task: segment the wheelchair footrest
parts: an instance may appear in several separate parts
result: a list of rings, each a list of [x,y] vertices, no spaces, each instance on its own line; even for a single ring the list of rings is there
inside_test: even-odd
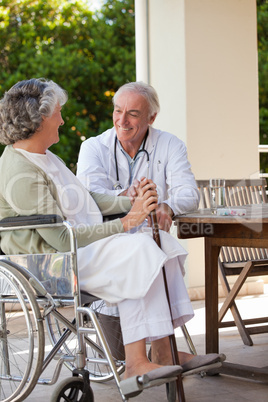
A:
[[[199,367],[182,373],[182,377],[190,376],[190,375],[206,373],[207,371],[218,368],[222,366],[222,362],[217,362],[212,364]]]
[[[154,386],[159,386],[168,382],[176,381],[177,376],[183,371],[181,366],[171,365],[173,366],[164,366],[157,369],[151,371],[141,376],[134,376],[120,382],[120,387],[125,397],[129,398],[134,397],[141,393],[145,389],[150,388]]]

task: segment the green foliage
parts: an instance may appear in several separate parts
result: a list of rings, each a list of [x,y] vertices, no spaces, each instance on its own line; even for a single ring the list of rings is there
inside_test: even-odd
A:
[[[55,81],[68,91],[69,99],[63,110],[64,125],[61,129],[61,141],[52,147],[52,151],[59,155],[70,167],[74,168],[82,139],[97,135],[112,126],[112,106],[111,99],[115,90],[125,82],[135,80],[135,43],[134,0],[106,0],[99,12],[92,13],[84,0],[0,0],[0,97],[13,85],[20,80],[36,77],[44,77]],[[257,0],[259,67],[260,138],[260,143],[268,145],[268,0]]]
[[[1,0],[0,5],[0,97],[13,85],[18,81],[35,77],[41,77],[52,79],[68,91],[69,99],[63,110],[63,117],[66,123],[61,129],[61,141],[50,149],[57,154],[66,162],[68,166],[74,169],[82,139],[97,135],[106,129],[112,126],[112,104],[111,99],[115,90],[125,82],[135,80],[135,41],[134,0],[107,0],[99,12],[90,11],[86,2],[77,0]]]
[[[258,0],[257,5],[258,31],[258,49],[259,71],[259,97],[260,119],[260,144],[268,144],[268,2]]]
[[[257,10],[258,32],[258,52],[259,74],[259,110],[260,132],[260,144],[268,144],[268,4],[267,0],[257,0]],[[264,173],[268,173],[268,153],[260,153],[260,171]]]

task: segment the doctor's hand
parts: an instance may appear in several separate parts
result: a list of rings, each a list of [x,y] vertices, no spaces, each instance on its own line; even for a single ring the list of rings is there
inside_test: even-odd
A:
[[[140,184],[140,180],[139,182],[137,179],[135,179],[130,187],[118,195],[121,196],[125,196],[129,197],[131,203],[133,206],[136,197],[138,196],[138,188]]]
[[[143,178],[136,189],[137,189],[137,195],[131,209],[127,215],[121,219],[125,232],[129,230],[140,225],[153,210],[157,208],[158,197],[156,189],[156,185],[151,180]]]
[[[159,229],[169,232],[170,228],[172,224],[172,217],[174,214],[172,209],[165,203],[160,203],[162,204],[159,204],[156,210],[156,215],[159,228]],[[148,218],[148,225],[152,227],[152,223],[150,215]]]

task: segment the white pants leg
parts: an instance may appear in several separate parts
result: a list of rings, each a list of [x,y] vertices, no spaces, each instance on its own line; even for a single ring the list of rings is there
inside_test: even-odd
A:
[[[145,338],[150,341],[164,337],[172,334],[175,328],[182,325],[193,317],[194,314],[184,282],[180,267],[178,265],[178,258],[167,261],[165,267],[169,291],[170,302],[172,307],[173,324],[172,324],[163,278],[162,272],[159,273],[146,295],[140,299],[129,300],[129,299],[124,300],[118,304],[119,311],[124,344],[128,344]]]

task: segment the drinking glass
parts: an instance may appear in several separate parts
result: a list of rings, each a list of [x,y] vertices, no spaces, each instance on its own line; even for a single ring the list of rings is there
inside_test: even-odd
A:
[[[211,210],[213,214],[216,214],[218,208],[222,208],[225,207],[225,179],[216,178],[212,178],[211,180],[210,178],[210,194]]]

